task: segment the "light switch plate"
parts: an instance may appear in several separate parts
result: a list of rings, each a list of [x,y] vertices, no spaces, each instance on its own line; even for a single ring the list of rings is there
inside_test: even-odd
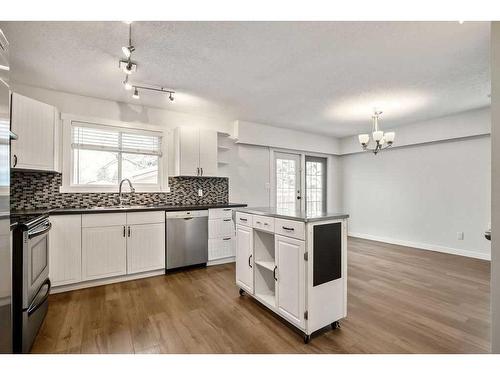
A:
[[[201,197],[203,196],[203,190],[202,189],[198,189],[198,196]]]
[[[457,240],[463,240],[464,238],[464,232],[457,232]]]

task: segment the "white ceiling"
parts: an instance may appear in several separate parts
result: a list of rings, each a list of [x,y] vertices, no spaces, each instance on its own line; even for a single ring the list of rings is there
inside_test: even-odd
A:
[[[142,93],[139,102],[145,105],[190,113],[259,122],[285,127],[338,136],[345,136],[369,130],[372,109],[375,104],[384,112],[381,122],[382,127],[388,128],[488,105],[490,89],[489,58],[489,22],[320,22],[133,22],[134,59],[138,64],[138,72],[131,77],[133,82],[167,86],[178,91],[175,102],[171,103],[166,96],[155,93]],[[18,82],[67,92],[137,104],[129,92],[123,89],[124,74],[118,69],[118,60],[122,58],[121,47],[127,43],[128,26],[121,22],[1,22],[0,26],[10,40],[12,79]]]

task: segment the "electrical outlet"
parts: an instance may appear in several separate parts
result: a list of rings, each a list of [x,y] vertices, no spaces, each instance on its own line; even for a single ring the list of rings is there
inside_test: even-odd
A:
[[[203,197],[203,191],[200,187],[200,189],[198,189],[198,195],[199,197]]]
[[[464,238],[464,232],[457,232],[457,240],[463,240]]]

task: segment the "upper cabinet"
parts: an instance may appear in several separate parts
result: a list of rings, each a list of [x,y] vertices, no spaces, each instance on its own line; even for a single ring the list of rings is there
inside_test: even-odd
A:
[[[217,176],[217,131],[202,129],[191,127],[181,127],[174,130],[175,160],[175,176]]]
[[[60,163],[60,155],[61,127],[59,119],[59,113],[55,107],[21,95],[13,92],[12,99],[12,116],[11,129],[19,138],[11,143],[11,168],[31,170],[52,171],[61,172]]]

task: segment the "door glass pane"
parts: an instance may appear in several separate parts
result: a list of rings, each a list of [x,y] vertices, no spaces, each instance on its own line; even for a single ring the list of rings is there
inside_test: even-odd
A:
[[[300,185],[299,162],[300,160],[299,155],[291,154],[277,153],[275,161],[276,187],[276,207],[283,210],[298,210],[299,206],[297,197],[299,194]]]
[[[306,210],[309,212],[319,212],[326,211],[326,159],[322,158],[306,156]]]

